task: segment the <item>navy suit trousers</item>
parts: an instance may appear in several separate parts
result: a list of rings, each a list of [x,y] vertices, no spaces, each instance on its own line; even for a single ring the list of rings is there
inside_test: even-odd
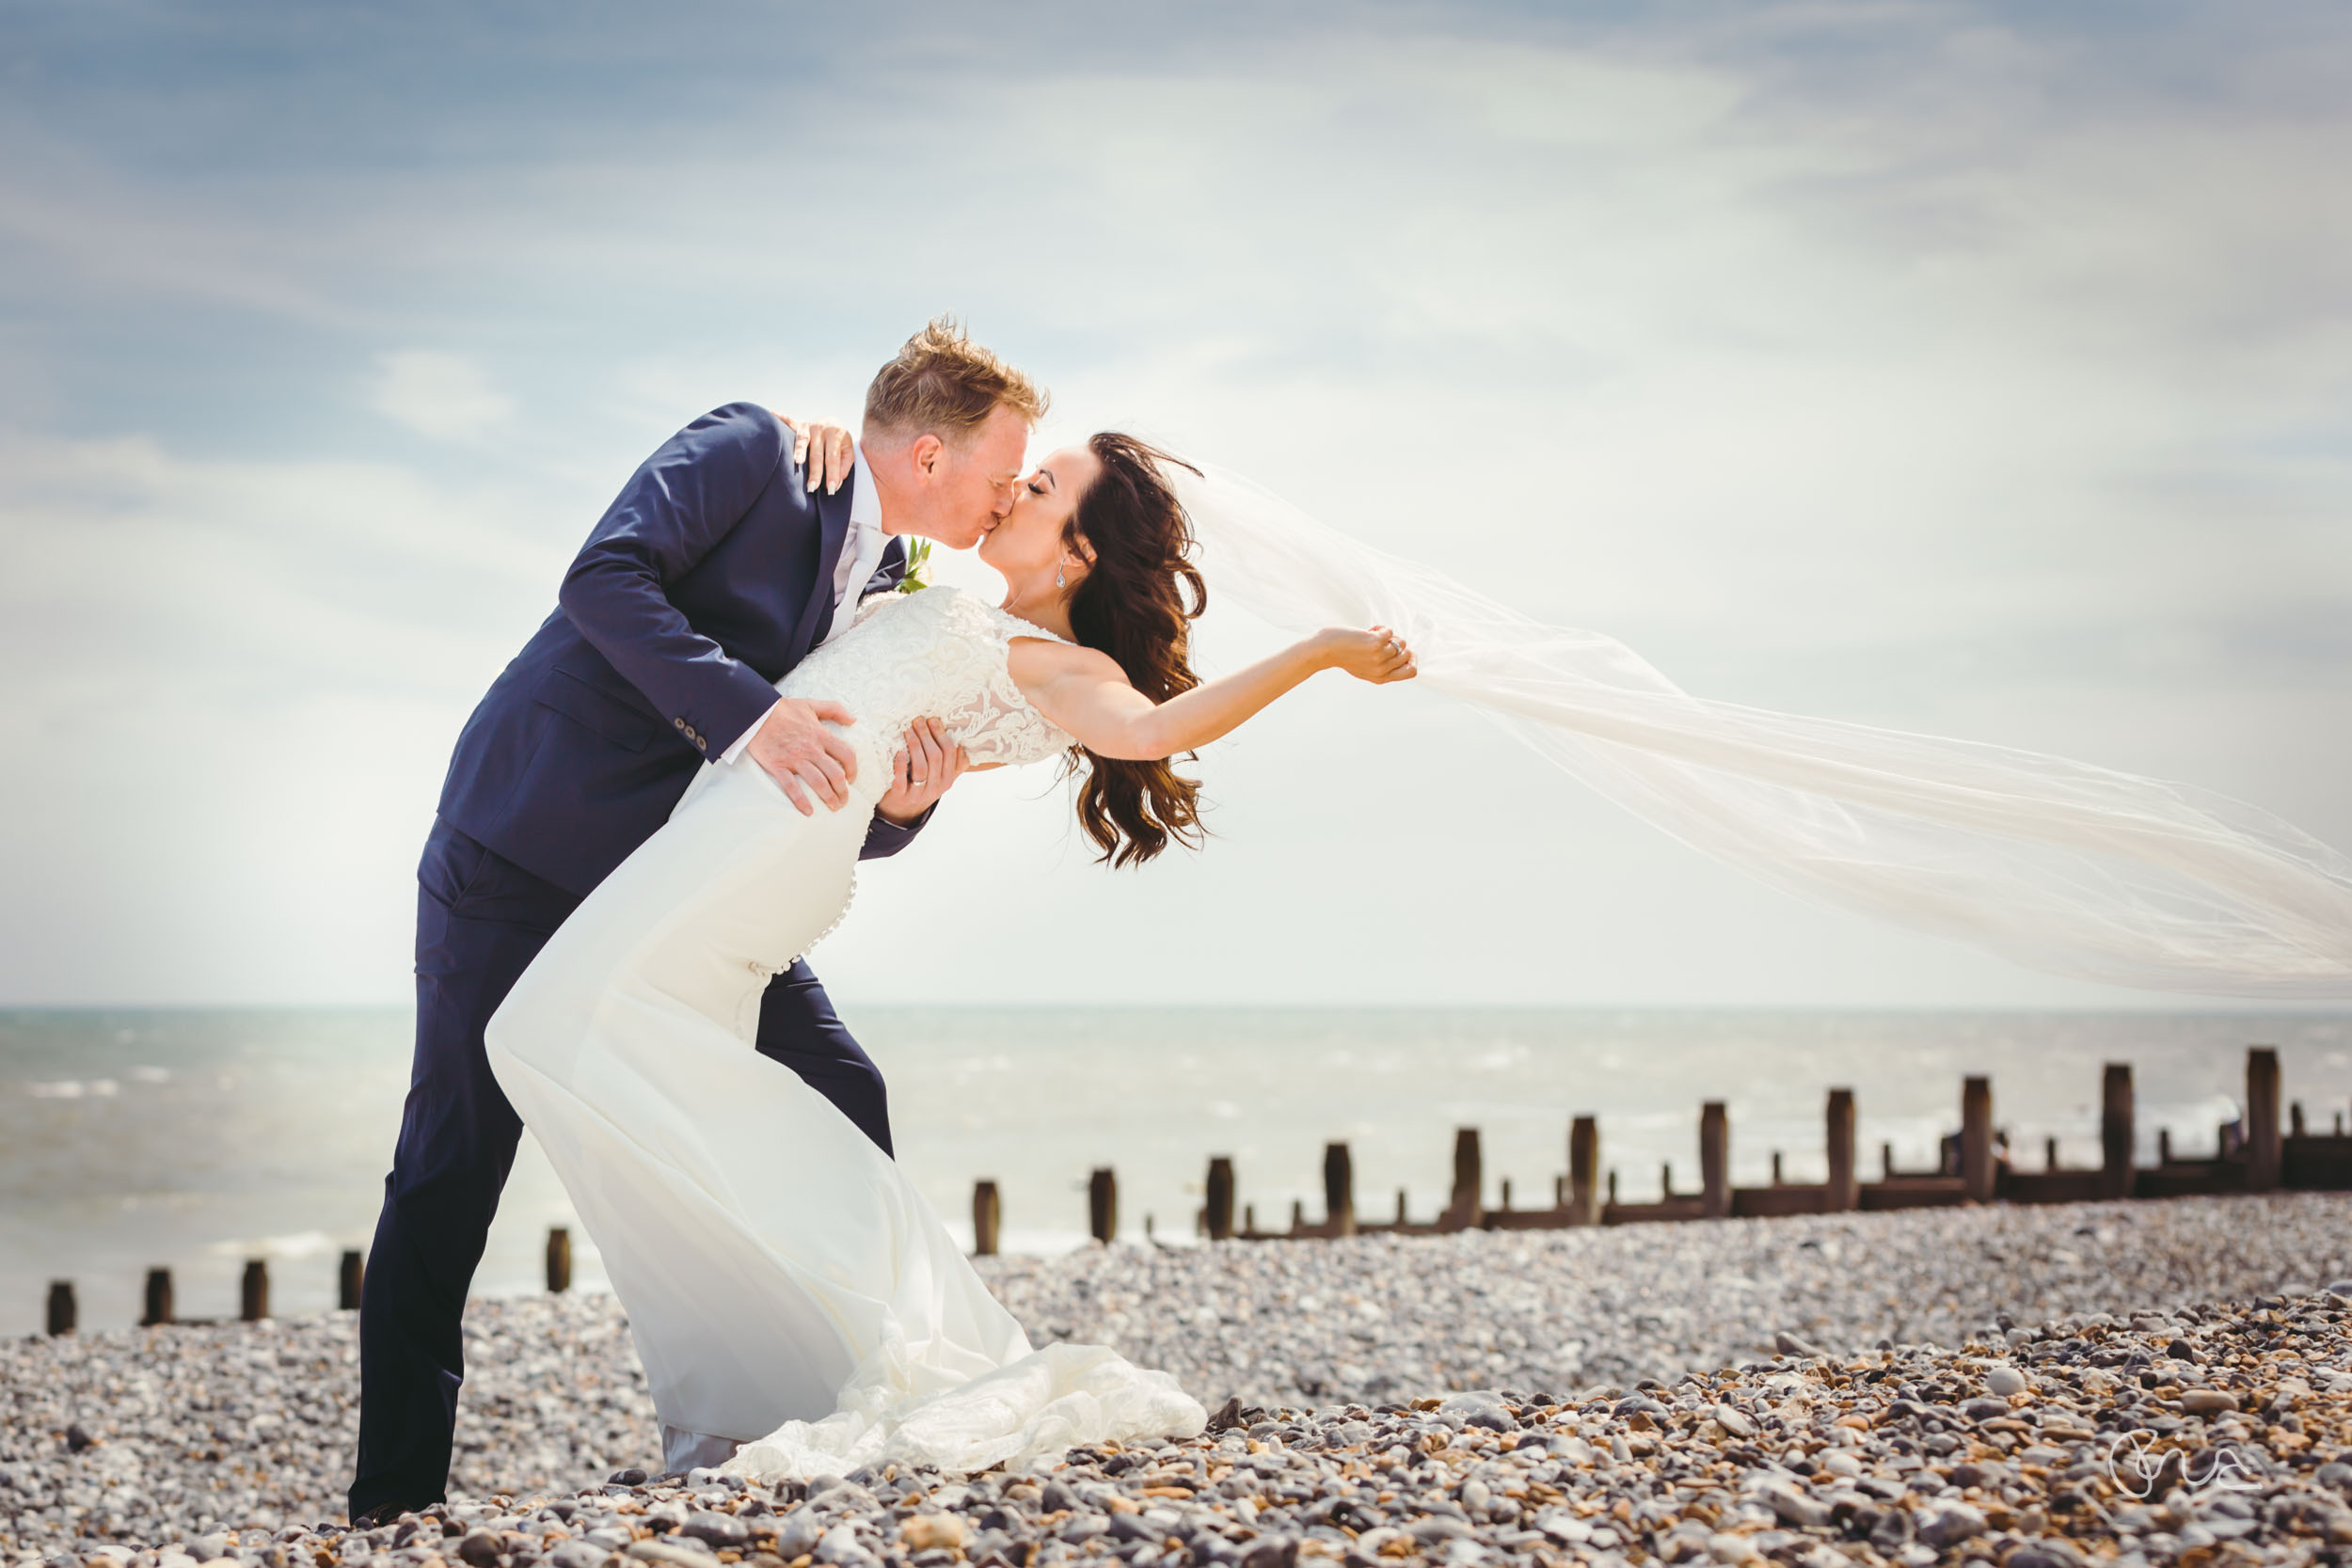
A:
[[[419,868],[416,1053],[395,1157],[364,1278],[360,1331],[363,1394],[351,1517],[386,1501],[417,1508],[444,1497],[463,1363],[462,1311],[522,1128],[488,1067],[483,1037],[487,1022],[532,958],[580,900],[491,851],[443,820],[437,820]],[[756,1049],[798,1071],[888,1154],[892,1151],[883,1078],[848,1031],[804,962],[774,979],[763,1001]]]

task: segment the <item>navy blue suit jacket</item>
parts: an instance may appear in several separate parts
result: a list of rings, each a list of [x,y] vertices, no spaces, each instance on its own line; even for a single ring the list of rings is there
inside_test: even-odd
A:
[[[641,466],[596,525],[564,578],[557,608],[491,687],[462,731],[437,808],[443,818],[501,856],[565,890],[583,896],[662,824],[700,767],[758,721],[777,698],[772,685],[821,639],[834,615],[833,580],[848,529],[854,477],[836,495],[811,495],[791,457],[791,431],[768,410],[741,402],[717,408],[681,430]],[[923,824],[899,828],[876,816],[864,856],[894,854]],[[904,575],[904,552],[894,539],[866,593],[890,588]]]

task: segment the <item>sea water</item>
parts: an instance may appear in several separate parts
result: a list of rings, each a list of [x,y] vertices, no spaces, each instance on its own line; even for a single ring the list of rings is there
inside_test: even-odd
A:
[[[2249,1043],[2280,1048],[2287,1094],[2322,1131],[2352,1105],[2352,1015],[1823,1013],[1433,1009],[1070,1009],[848,1007],[845,1014],[888,1077],[898,1153],[953,1233],[969,1243],[973,1181],[998,1183],[1007,1250],[1052,1250],[1084,1242],[1089,1171],[1116,1170],[1122,1238],[1187,1245],[1194,1238],[1208,1158],[1228,1155],[1261,1227],[1287,1226],[1294,1199],[1320,1217],[1325,1144],[1351,1145],[1359,1217],[1432,1216],[1449,1195],[1456,1128],[1481,1130],[1488,1204],[1549,1205],[1574,1114],[1599,1117],[1602,1158],[1629,1202],[1657,1196],[1665,1164],[1680,1192],[1697,1185],[1696,1115],[1704,1099],[1728,1103],[1734,1181],[1762,1183],[1778,1150],[1788,1180],[1821,1180],[1823,1095],[1833,1085],[1856,1091],[1863,1176],[1875,1178],[1883,1143],[1902,1168],[1930,1167],[1957,1119],[1961,1078],[1987,1073],[2018,1164],[2038,1170],[2051,1136],[2067,1164],[2096,1164],[2101,1064],[2126,1060],[2136,1068],[2140,1158],[2153,1160],[2160,1128],[2184,1156],[2213,1149],[2217,1125],[2234,1118]],[[0,1333],[37,1330],[50,1280],[74,1281],[86,1328],[135,1322],[145,1270],[170,1266],[182,1316],[232,1315],[246,1260],[268,1260],[277,1313],[330,1309],[341,1251],[369,1244],[407,1082],[411,1022],[406,1010],[0,1011]],[[485,1292],[539,1290],[547,1228],[572,1227],[575,1288],[600,1288],[603,1275],[550,1170],[526,1136],[475,1284]]]

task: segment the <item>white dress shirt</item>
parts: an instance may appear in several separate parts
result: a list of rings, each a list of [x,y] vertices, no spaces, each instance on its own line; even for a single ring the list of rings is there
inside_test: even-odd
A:
[[[853,448],[850,509],[847,531],[834,575],[834,611],[828,628],[816,641],[820,644],[841,635],[853,623],[863,587],[874,576],[890,538],[883,529],[880,497],[861,448]],[[747,729],[716,759],[721,763],[731,763],[740,755],[767,718],[766,713]]]

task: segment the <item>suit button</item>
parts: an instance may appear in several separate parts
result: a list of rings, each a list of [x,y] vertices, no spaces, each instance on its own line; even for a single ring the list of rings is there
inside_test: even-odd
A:
[[[673,721],[674,727],[682,730],[686,729],[685,722],[682,718],[674,718]]]

